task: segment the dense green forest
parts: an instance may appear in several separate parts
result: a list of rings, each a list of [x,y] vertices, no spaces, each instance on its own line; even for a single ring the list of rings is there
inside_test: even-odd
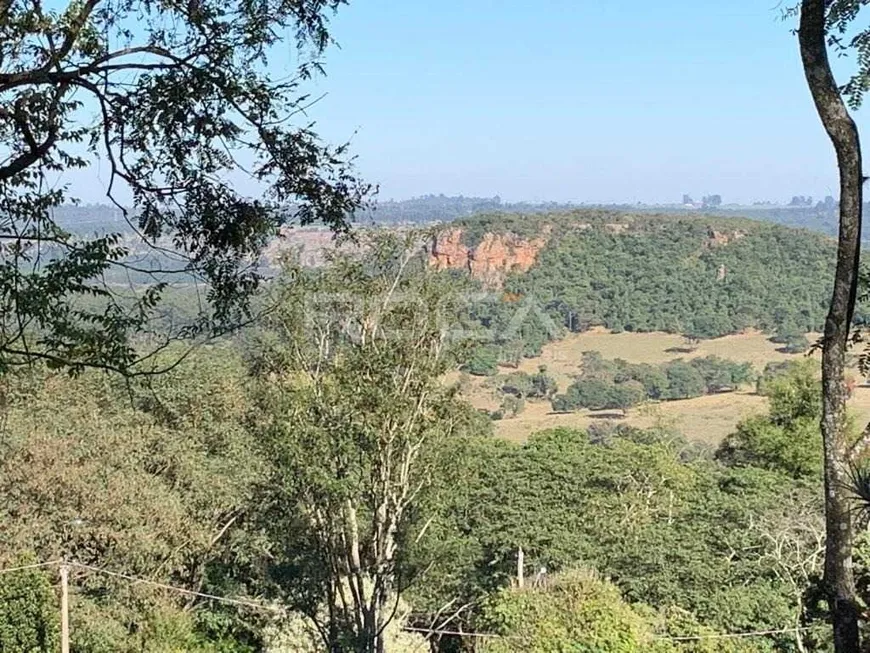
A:
[[[536,434],[522,447],[489,436],[489,424],[445,394],[441,409],[464,418],[447,433],[426,438],[425,480],[400,526],[394,585],[403,602],[386,650],[404,653],[423,643],[419,634],[400,627],[493,633],[481,651],[551,651],[554,645],[585,642],[595,651],[826,651],[824,608],[813,595],[820,568],[820,445],[814,431],[803,426],[818,417],[818,385],[804,366],[781,371],[767,390],[773,400],[770,415],[752,419],[716,454],[665,430],[642,431],[603,424],[587,431],[560,430]],[[61,558],[174,586],[282,608],[280,613],[211,601],[73,568],[72,631],[75,651],[326,651],[311,616],[328,623],[319,528],[307,521],[308,496],[294,478],[304,464],[307,491],[339,492],[364,506],[374,495],[366,475],[343,481],[334,468],[327,419],[343,421],[343,406],[353,407],[350,383],[329,401],[337,409],[324,413],[292,377],[276,385],[278,356],[273,335],[254,350],[243,344],[205,349],[170,374],[138,389],[96,372],[72,378],[45,371],[14,378],[16,389],[5,393],[2,536],[3,566]],[[53,568],[0,575],[0,596],[17,596],[0,607],[0,635],[4,650],[50,651],[57,637]],[[286,429],[297,424],[325,437],[308,454]],[[771,629],[777,634],[722,642],[705,636]],[[396,398],[390,394],[360,398],[383,417]],[[460,636],[437,635],[436,651],[459,650]],[[368,445],[347,440],[340,445],[345,454],[367,457]],[[525,554],[526,586],[517,587],[517,553]],[[384,362],[369,360],[370,372],[389,373]],[[374,553],[365,552],[361,563],[365,569]],[[670,637],[701,636],[687,642]],[[355,629],[339,619],[336,627]]]
[[[663,331],[683,334],[691,338],[712,338],[753,328],[767,332],[777,341],[799,352],[807,346],[802,334],[821,329],[827,309],[835,247],[833,240],[813,232],[754,221],[670,215],[643,215],[596,211],[578,211],[566,214],[501,216],[484,215],[457,222],[468,246],[473,247],[487,233],[504,233],[527,239],[547,232],[547,242],[529,271],[508,273],[501,292],[491,292],[471,306],[467,320],[481,329],[482,344],[467,368],[473,373],[493,374],[496,362],[515,362],[520,356],[536,356],[545,342],[568,331],[580,332],[597,325],[616,331]],[[866,311],[859,306],[855,319],[864,322]]]
[[[385,224],[443,222],[462,220],[479,213],[524,214],[536,214],[579,210],[605,210],[644,214],[665,212],[684,217],[703,215],[724,218],[749,218],[793,227],[804,228],[835,236],[837,225],[837,203],[831,198],[813,203],[811,198],[794,198],[789,205],[775,205],[771,203],[760,203],[749,206],[706,205],[701,208],[688,208],[677,204],[665,207],[630,204],[614,205],[578,204],[550,202],[507,202],[496,196],[492,198],[436,195],[435,194],[404,200],[379,201],[370,209],[358,212],[357,218],[362,223],[372,222]]]
[[[462,362],[464,343],[445,338],[444,316],[461,317],[466,309],[451,275],[434,273],[396,236],[379,236],[362,256],[346,254],[316,272],[288,265],[267,291],[272,308],[254,328],[195,351],[163,375],[136,380],[92,370],[74,376],[33,366],[3,376],[0,569],[65,559],[71,566],[71,629],[74,651],[324,652],[364,650],[382,632],[387,653],[418,650],[545,651],[578,649],[613,653],[691,651],[828,651],[825,603],[818,597],[822,533],[818,381],[807,363],[769,368],[758,385],[770,399],[770,412],[744,420],[718,451],[695,444],[666,428],[640,430],[605,422],[583,430],[562,429],[537,433],[520,447],[492,437],[490,420],[469,407],[442,376]],[[0,574],[0,648],[5,651],[51,651],[57,643],[56,564]],[[681,372],[637,366],[588,355],[587,376],[653,389],[660,374],[675,387]],[[749,380],[747,368],[704,358],[690,369],[708,386]],[[510,391],[546,399],[558,390],[544,373],[505,378]],[[857,570],[863,588],[870,582],[870,542],[860,541]],[[177,363],[181,351],[170,348],[161,355]]]

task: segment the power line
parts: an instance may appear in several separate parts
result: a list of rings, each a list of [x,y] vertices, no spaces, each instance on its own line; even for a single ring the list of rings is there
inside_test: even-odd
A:
[[[69,566],[123,579],[135,583],[146,584],[166,590],[197,597],[271,612],[282,612],[279,608],[247,600],[227,597],[200,592],[170,585],[147,579],[141,578],[88,565],[71,562]]]
[[[0,575],[24,570],[63,565],[117,578],[133,583],[139,583],[182,594],[274,613],[284,612],[281,608],[243,599],[233,598],[196,591],[151,580],[80,563],[53,560],[50,561],[0,569]],[[809,626],[727,633],[718,633],[680,636],[660,635],[653,636],[654,640],[691,641],[714,639],[756,637],[810,631],[820,626]],[[514,639],[525,639],[519,635],[505,635],[497,633],[471,632],[404,626],[403,631],[435,635],[446,635],[466,637]]]
[[[408,632],[413,632],[432,635],[434,634],[441,635],[447,635],[467,637],[488,638],[511,639],[525,639],[521,636],[517,635],[506,635],[495,633],[472,632],[424,628],[407,626],[401,629]]]
[[[0,569],[0,574],[10,573],[29,569],[42,568],[52,566],[59,565],[63,562],[60,560],[54,560],[52,561],[44,562],[25,565],[9,568]]]
[[[691,641],[707,639],[737,638],[744,637],[764,636],[777,634],[796,633],[812,630],[819,627],[817,626],[794,627],[790,628],[750,631],[734,633],[717,633],[700,635],[682,636],[655,636],[654,639],[677,641]]]
[[[795,633],[812,630],[818,626],[810,626],[808,627],[798,627],[740,632],[736,633],[717,633],[698,635],[677,636],[661,635],[654,635],[653,639],[658,640],[681,641],[695,641],[699,640],[764,636],[778,634]],[[529,639],[518,635],[505,635],[497,633],[474,632],[421,628],[408,626],[402,629],[406,631],[427,634],[449,635],[453,636],[508,639]]]

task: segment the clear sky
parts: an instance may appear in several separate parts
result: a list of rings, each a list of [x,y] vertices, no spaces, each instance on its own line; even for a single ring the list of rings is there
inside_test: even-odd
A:
[[[322,134],[334,142],[352,138],[360,172],[381,186],[381,199],[404,198],[429,193],[499,196],[507,200],[542,200],[600,202],[677,202],[685,191],[696,197],[719,192],[725,201],[786,200],[795,194],[836,195],[836,174],[831,147],[816,117],[802,74],[793,23],[784,23],[775,0],[353,0],[333,21],[334,35],[341,46],[326,55],[327,75],[316,88],[329,94],[310,111]],[[860,113],[859,124],[870,127]]]

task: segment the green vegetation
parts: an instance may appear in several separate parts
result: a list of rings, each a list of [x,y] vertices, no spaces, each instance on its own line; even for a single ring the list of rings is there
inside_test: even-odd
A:
[[[821,529],[820,492],[816,485],[792,480],[780,471],[746,467],[727,468],[711,461],[668,433],[619,428],[594,440],[581,431],[563,429],[536,434],[522,448],[482,442],[464,486],[443,509],[445,517],[455,524],[433,546],[446,552],[436,575],[445,574],[449,584],[414,588],[413,604],[435,608],[450,596],[460,595],[463,602],[476,600],[514,578],[517,552],[522,547],[530,575],[543,566],[547,575],[588,565],[614,581],[624,599],[642,611],[644,604],[661,613],[682,609],[706,628],[728,632],[781,627],[802,621],[801,593],[813,583],[812,573],[820,568],[819,552],[805,560],[783,556],[810,546]],[[752,642],[752,650],[792,650],[793,633]],[[572,629],[572,621],[563,614],[561,620],[560,629]],[[526,626],[508,623],[505,633]]]
[[[486,603],[481,621],[486,630],[501,635],[485,642],[482,649],[488,653],[511,653],[523,651],[547,651],[562,650],[595,651],[603,653],[632,653],[644,651],[664,651],[653,643],[652,630],[637,611],[623,600],[617,588],[587,572],[565,572],[536,587],[524,589],[502,589]]]
[[[43,561],[63,559],[209,593],[233,595],[246,592],[243,568],[258,545],[254,529],[246,533],[237,526],[242,514],[249,514],[256,484],[264,479],[264,460],[257,452],[255,434],[244,425],[250,405],[245,367],[237,350],[213,346],[145,386],[128,386],[120,379],[90,372],[75,380],[57,374],[36,372],[6,377],[3,459],[0,463],[0,552],[0,567],[17,566],[23,553]],[[189,598],[106,576],[72,569],[72,647],[77,651],[108,653],[145,650],[226,651],[253,651],[251,627],[260,615],[242,614],[207,601],[191,611]],[[58,608],[53,587],[44,610],[47,635],[57,629]],[[55,586],[58,569],[36,570]],[[55,645],[30,649],[2,648],[11,651],[56,651]],[[17,610],[16,603],[4,601],[2,610]],[[35,601],[39,586],[28,580]],[[27,623],[36,628],[40,621],[27,617]]]
[[[345,147],[324,145],[312,128],[287,120],[306,108],[310,98],[298,85],[321,68],[320,57],[331,42],[327,21],[343,0],[286,0],[276,3],[235,0],[197,0],[196,5],[146,1],[108,4],[95,0],[67,0],[44,11],[40,3],[4,3],[0,16],[0,92],[13,111],[0,111],[3,157],[0,163],[0,243],[0,372],[37,360],[77,372],[86,367],[128,370],[151,360],[139,333],[153,334],[164,292],[175,283],[199,284],[194,322],[156,333],[157,344],[171,338],[221,334],[251,318],[250,300],[262,276],[254,262],[282,224],[319,222],[337,231],[347,231],[350,214],[363,204],[370,187],[356,179]],[[108,162],[103,178],[107,200],[125,210],[93,225],[99,232],[78,226],[77,234],[66,229],[76,212],[55,216],[55,209],[78,200],[65,184],[54,184],[55,177],[102,162]],[[298,54],[278,73],[273,63],[279,50],[295,46]],[[264,193],[258,198],[251,197],[227,176],[242,175]]]
[[[822,467],[821,440],[819,429],[821,415],[821,383],[815,378],[813,361],[806,360],[777,367],[769,368],[759,380],[758,391],[770,398],[770,411],[768,415],[751,417],[738,425],[737,430],[724,441],[716,456],[730,465],[747,465],[783,471],[797,478],[820,478]]]
[[[37,568],[31,568],[0,575],[0,651],[20,651],[24,653],[58,650],[59,646],[59,631],[54,604],[54,593],[51,582],[44,572]],[[15,567],[26,567],[36,563],[35,559],[29,556],[24,556],[12,561]]]
[[[489,651],[815,652],[828,653],[825,601],[819,599],[822,532],[818,381],[810,360],[767,368],[758,380],[758,390],[771,401],[767,413],[745,419],[716,453],[661,427],[643,430],[602,422],[587,430],[557,429],[535,433],[520,447],[491,437],[492,422],[463,402],[444,374],[459,367],[463,344],[447,337],[452,320],[466,319],[453,278],[432,272],[407,250],[412,236],[377,236],[362,254],[340,254],[328,268],[308,272],[289,262],[269,289],[273,310],[254,330],[195,351],[165,376],[129,381],[90,370],[76,377],[37,367],[2,376],[0,568],[60,558],[137,578],[245,601],[247,605],[226,604],[74,567],[71,580],[73,650],[84,653],[184,650],[196,653],[370,652],[405,653],[423,645],[424,635],[406,628],[489,633],[476,644]],[[753,382],[751,367],[712,356],[673,360],[659,365],[638,364],[585,352],[580,376],[562,394],[546,368],[495,375],[484,382],[502,392],[504,420],[536,402],[573,400],[585,406],[627,409],[643,400],[670,400]],[[0,642],[5,650],[47,653],[57,646],[56,568],[48,567],[0,576]],[[439,653],[458,651],[472,639],[445,634],[434,644]],[[855,562],[862,589],[870,587],[867,556]],[[723,640],[718,635],[763,630],[777,633]],[[178,361],[178,351],[166,351],[166,361]]]
[[[657,400],[684,399],[733,389],[752,380],[754,375],[751,365],[747,363],[736,363],[713,356],[693,359],[689,361],[678,359],[657,366],[646,364],[632,364],[620,359],[604,360],[598,352],[584,352],[582,356],[582,372],[576,381],[569,386],[565,394],[555,396],[552,400],[553,410],[562,412],[586,408],[594,410],[613,409],[625,410],[648,399]]]
[[[615,331],[663,331],[710,339],[753,327],[774,334],[790,352],[802,350],[804,333],[821,330],[829,301],[834,245],[830,239],[816,233],[746,220],[725,220],[721,218],[632,214],[587,210],[563,214],[510,216],[488,215],[457,221],[469,245],[478,242],[484,233],[513,233],[523,238],[547,233],[547,242],[530,271],[510,273],[504,281],[505,292],[539,308],[561,329],[578,332],[599,324]],[[552,335],[536,311],[529,311],[519,330],[512,321],[523,304],[493,296],[475,303],[468,318],[482,327],[490,343],[500,347],[502,363],[515,363],[521,356],[533,356]],[[855,319],[863,323],[866,313],[860,307]]]
[[[546,366],[541,366],[536,374],[531,375],[524,372],[514,372],[494,380],[503,393],[523,398],[538,399],[549,399],[556,393],[558,389],[555,379],[548,375]]]

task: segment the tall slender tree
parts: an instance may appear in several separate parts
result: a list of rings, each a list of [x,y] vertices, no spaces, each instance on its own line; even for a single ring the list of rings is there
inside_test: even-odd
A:
[[[845,35],[867,0],[801,0],[798,32],[801,56],[807,82],[818,114],[836,152],[840,181],[839,237],[833,292],[824,330],[822,358],[823,412],[821,423],[824,451],[826,534],[824,582],[829,603],[836,653],[859,653],[858,609],[852,567],[852,527],[849,482],[850,449],[847,436],[845,362],[858,286],[863,182],[861,148],[858,130],[848,110],[847,101],[854,107],[860,104],[863,93],[870,83],[869,42],[870,30],[865,30],[847,41]],[[828,46],[838,49],[853,48],[858,49],[860,70],[844,87],[839,86],[834,78],[828,55]]]
[[[277,491],[268,521],[284,543],[283,567],[298,566],[297,575],[282,587],[290,604],[306,613],[316,623],[330,653],[384,653],[386,628],[396,614],[398,598],[410,581],[402,562],[415,542],[425,536],[426,524],[419,525],[422,500],[438,471],[445,468],[450,443],[461,434],[468,411],[441,379],[455,361],[445,319],[457,315],[452,280],[428,272],[418,250],[419,236],[411,234],[404,237],[381,235],[369,241],[365,251],[334,255],[330,266],[315,276],[289,265],[275,290],[280,298],[267,320],[254,358],[265,381],[261,397],[263,440],[275,468],[271,483]],[[311,553],[305,565],[298,562],[304,549]]]

